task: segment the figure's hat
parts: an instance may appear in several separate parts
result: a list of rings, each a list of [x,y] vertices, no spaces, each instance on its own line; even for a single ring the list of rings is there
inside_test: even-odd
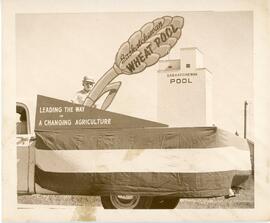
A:
[[[87,76],[84,76],[83,78],[83,82],[88,82],[95,83],[94,79],[91,78]]]

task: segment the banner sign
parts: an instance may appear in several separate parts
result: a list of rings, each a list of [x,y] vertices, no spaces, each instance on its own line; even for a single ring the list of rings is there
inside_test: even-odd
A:
[[[103,128],[131,128],[154,127],[167,127],[167,125],[142,119],[132,117],[116,113],[105,111],[98,109],[83,106],[78,104],[74,104],[70,102],[56,99],[39,95],[37,97],[37,104],[35,126],[35,131],[50,130],[68,129]]]

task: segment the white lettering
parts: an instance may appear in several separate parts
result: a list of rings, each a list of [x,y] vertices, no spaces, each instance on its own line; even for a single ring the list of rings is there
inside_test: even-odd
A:
[[[111,125],[111,119],[106,119],[106,118],[104,119],[76,119],[75,124],[76,125]]]
[[[44,120],[44,125],[47,126],[66,126],[66,125],[70,126],[72,124],[71,120]]]
[[[62,111],[62,107],[40,107],[40,113],[61,113]]]

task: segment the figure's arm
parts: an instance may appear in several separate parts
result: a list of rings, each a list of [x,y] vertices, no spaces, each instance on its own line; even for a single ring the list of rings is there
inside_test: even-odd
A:
[[[75,93],[70,101],[74,104],[78,104],[78,97],[77,92],[76,95]]]

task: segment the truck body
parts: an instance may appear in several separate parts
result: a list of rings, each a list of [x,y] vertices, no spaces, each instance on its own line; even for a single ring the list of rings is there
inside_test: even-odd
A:
[[[136,118],[124,115],[92,108],[81,106],[64,101],[43,96],[38,96],[36,108],[35,127],[35,134],[30,129],[30,116],[27,106],[22,103],[17,103],[16,111],[20,116],[17,125],[17,185],[18,193],[63,194],[101,196],[102,203],[105,208],[142,208],[159,207],[165,204],[170,208],[174,207],[178,202],[179,198],[212,197],[228,195],[231,188],[243,184],[251,174],[250,148],[246,140],[213,126],[209,127],[172,128],[164,124]]]

